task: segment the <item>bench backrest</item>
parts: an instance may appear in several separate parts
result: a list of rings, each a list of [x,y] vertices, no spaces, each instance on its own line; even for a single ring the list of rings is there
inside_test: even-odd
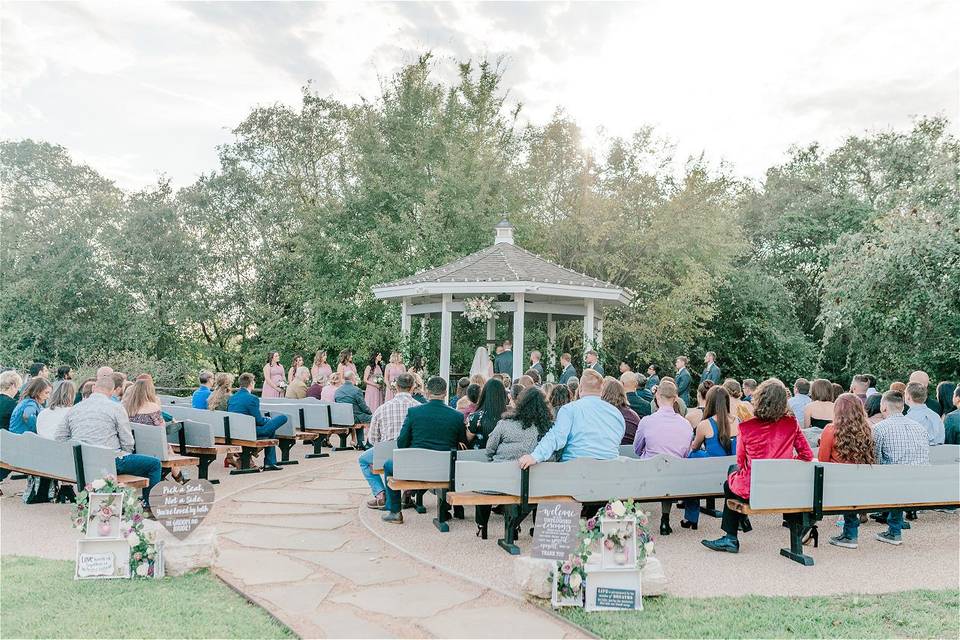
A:
[[[911,465],[858,465],[823,463],[816,464],[794,460],[757,460],[752,462],[750,506],[754,509],[813,509],[814,471],[817,464],[824,467],[823,494],[823,509],[852,506],[861,507],[894,504],[943,504],[960,501],[960,465],[953,464]]]
[[[287,416],[287,421],[275,431],[275,436],[293,436],[300,428],[299,412],[296,405],[288,404],[274,404],[272,405],[261,405],[261,413],[269,417],[273,417],[281,415]]]
[[[261,404],[265,404],[302,403],[309,403],[318,404],[321,402],[315,398],[309,396],[302,399],[276,398],[271,398],[261,399]]]
[[[619,457],[612,460],[577,459],[561,463],[541,463],[531,468],[528,494],[532,497],[557,496],[571,496],[580,502],[603,501],[632,498],[641,500],[671,497],[720,495],[730,465],[735,463],[735,456],[724,457],[681,459],[660,455],[647,459]],[[510,495],[520,495],[520,471],[516,462],[491,463],[482,466],[469,462],[458,462],[456,472],[456,491],[493,491]]]
[[[89,483],[94,480],[102,478],[108,475],[117,475],[116,464],[116,458],[120,455],[118,451],[112,449],[90,445],[82,444],[81,449],[85,481]]]
[[[620,445],[619,450],[619,456],[635,459],[639,457],[636,453],[633,445]]]
[[[59,442],[41,437],[31,432],[15,434],[3,428],[0,432],[0,462],[28,471],[35,471],[37,475],[52,477],[71,482],[76,482],[76,472],[72,442]]]
[[[931,464],[955,464],[960,463],[960,445],[944,445],[930,446],[929,457]]]
[[[392,453],[393,461],[393,477],[398,479],[431,482],[445,482],[450,480],[450,452],[413,448],[394,449]],[[486,465],[486,454],[484,450],[462,450],[457,452],[457,461],[472,461]]]
[[[374,444],[374,456],[372,465],[374,469],[382,469],[385,461],[391,458],[396,445],[396,439],[391,439]]]
[[[348,403],[329,403],[331,421],[333,426],[352,426],[355,424],[353,410],[353,405]]]
[[[322,403],[313,398],[301,399],[303,400],[279,399],[271,399],[261,402],[261,411],[269,412],[273,415],[283,414],[288,416],[295,429],[325,429],[331,426],[331,413],[333,405],[329,403]],[[352,425],[352,405],[344,405],[350,410],[346,412],[350,417],[350,425]],[[277,434],[284,434],[281,430]]]
[[[190,420],[208,424],[212,429],[215,437],[225,437],[225,419],[229,424],[232,439],[253,441],[257,440],[255,419],[251,416],[222,411],[194,409],[188,406],[164,405],[163,409],[169,413],[177,420]]]
[[[194,420],[182,420],[183,431],[185,435],[185,443],[190,446],[210,448],[215,447],[215,440],[213,428],[210,424]],[[168,434],[167,439],[168,443],[179,444],[178,432]]]
[[[130,425],[133,432],[135,443],[135,452],[139,454],[151,456],[163,460],[167,460],[170,456],[165,427],[159,426],[131,423]]]

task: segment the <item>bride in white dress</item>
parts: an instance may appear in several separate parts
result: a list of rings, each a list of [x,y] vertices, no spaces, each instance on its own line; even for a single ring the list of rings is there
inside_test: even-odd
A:
[[[471,377],[478,374],[482,376],[486,379],[492,378],[493,374],[493,365],[486,347],[478,347],[476,351],[470,371]]]

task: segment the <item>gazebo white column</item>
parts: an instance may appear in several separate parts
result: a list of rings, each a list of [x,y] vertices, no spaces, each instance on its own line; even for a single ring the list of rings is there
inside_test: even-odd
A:
[[[486,339],[488,347],[494,343],[496,339],[496,318],[491,318],[487,320],[486,335]]]
[[[595,334],[596,344],[598,347],[602,345],[603,335],[603,325],[604,321],[603,317],[601,317],[596,319],[596,329]]]
[[[592,347],[595,341],[595,306],[593,298],[586,298],[586,310],[583,327],[584,337],[584,351]]]
[[[411,331],[411,317],[409,313],[410,301],[409,297],[403,297],[401,305],[401,333],[404,338],[408,338]]]
[[[451,352],[452,314],[450,307],[452,300],[452,294],[446,293],[442,295],[441,308],[441,333],[439,374],[445,381],[449,381]]]
[[[525,305],[525,294],[521,292],[514,295],[515,308],[514,315],[514,321],[512,345],[513,351],[513,378],[515,379],[524,373],[525,369],[523,368],[524,356],[524,327]]]
[[[556,364],[555,348],[556,342],[556,321],[551,313],[547,313],[547,342],[548,356],[547,361],[549,366],[549,370],[553,370]]]

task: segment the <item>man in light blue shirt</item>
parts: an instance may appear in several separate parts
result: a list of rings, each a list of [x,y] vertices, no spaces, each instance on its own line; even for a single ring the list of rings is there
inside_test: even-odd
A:
[[[788,406],[795,417],[801,429],[804,428],[804,412],[805,408],[811,401],[809,394],[811,385],[808,379],[800,377],[795,381],[793,397],[788,399]]]
[[[912,382],[907,385],[905,395],[905,401],[909,408],[905,416],[925,427],[929,438],[929,445],[940,445],[945,443],[945,427],[938,414],[926,406],[927,392],[927,386],[917,382]]]
[[[204,370],[199,373],[199,377],[200,387],[192,394],[191,408],[204,410],[208,409],[208,401],[211,394],[214,377],[212,372]]]
[[[524,469],[549,459],[555,452],[560,451],[560,462],[578,458],[613,459],[619,455],[619,446],[625,431],[625,422],[620,410],[600,398],[603,376],[591,369],[585,369],[580,382],[580,399],[560,408],[554,425],[541,440],[531,455],[522,456],[517,462]]]

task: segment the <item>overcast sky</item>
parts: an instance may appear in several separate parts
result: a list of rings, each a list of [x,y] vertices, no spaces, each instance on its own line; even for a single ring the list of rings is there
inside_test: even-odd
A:
[[[585,129],[592,145],[609,135],[626,135],[648,123],[676,143],[679,158],[704,151],[713,162],[728,161],[738,173],[758,178],[769,165],[782,161],[789,145],[817,140],[831,147],[850,134],[878,128],[906,128],[917,114],[943,114],[960,121],[960,1],[731,1],[718,2],[552,3],[146,3],[2,3],[0,125],[4,139],[34,138],[58,143],[125,188],[142,188],[165,172],[180,187],[217,167],[216,145],[232,140],[230,131],[256,104],[298,103],[301,86],[310,79],[319,91],[350,102],[377,94],[380,79],[429,49],[439,58],[440,77],[452,76],[455,59],[504,56],[511,100],[523,102],[526,119],[541,124],[560,105]]]

